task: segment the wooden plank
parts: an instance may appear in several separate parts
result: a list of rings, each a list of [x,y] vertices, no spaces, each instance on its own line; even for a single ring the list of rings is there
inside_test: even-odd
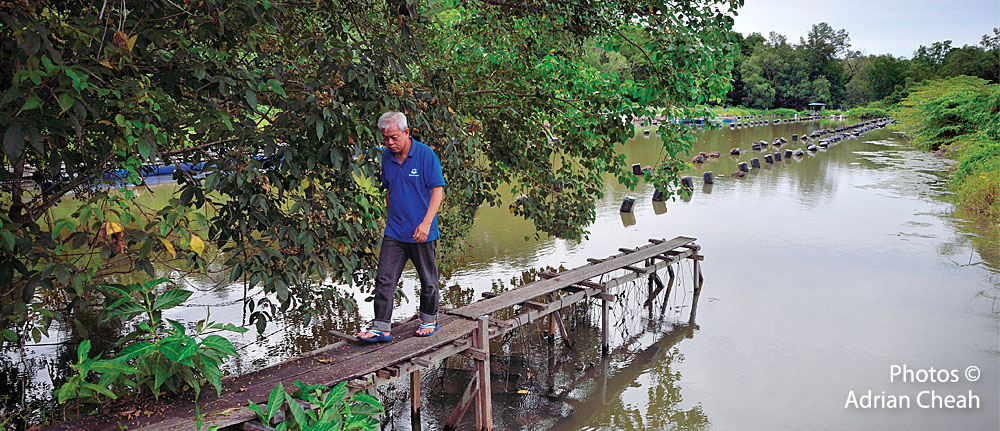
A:
[[[542,309],[546,309],[547,305],[539,302],[533,301],[524,301],[523,303],[517,304],[523,306],[527,308],[538,309],[538,310]]]
[[[423,367],[428,368],[433,367],[435,363],[431,361],[425,359],[421,357],[415,357],[410,359],[412,362]]]
[[[555,278],[536,281],[505,293],[500,296],[481,300],[450,312],[450,314],[476,320],[481,316],[489,314],[560,289],[566,286],[579,283],[615,270],[625,266],[640,262],[669,250],[689,244],[696,239],[687,237],[678,237],[660,244],[646,245],[627,255],[617,256],[600,263],[580,267],[566,271]]]
[[[468,409],[474,401],[477,401],[478,389],[478,374],[473,373],[472,378],[466,388],[458,404],[455,409],[449,417],[444,428],[446,430],[455,430]]]
[[[552,314],[553,318],[557,324],[561,337],[565,345],[570,348],[573,348],[575,342],[572,341],[566,328],[559,311],[557,311]]]
[[[622,266],[621,269],[624,269],[629,270],[634,272],[643,273],[643,274],[647,273],[647,269],[641,268],[636,267],[631,265],[625,265],[627,266]]]
[[[659,293],[665,288],[665,285],[656,273],[649,275],[651,282],[656,284],[656,289],[650,292],[646,301],[643,306],[646,307],[650,306]]]

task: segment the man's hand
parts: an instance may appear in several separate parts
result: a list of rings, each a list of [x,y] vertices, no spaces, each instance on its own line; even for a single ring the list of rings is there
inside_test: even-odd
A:
[[[418,243],[423,243],[428,237],[431,223],[421,223],[417,228],[414,233],[412,238]]]

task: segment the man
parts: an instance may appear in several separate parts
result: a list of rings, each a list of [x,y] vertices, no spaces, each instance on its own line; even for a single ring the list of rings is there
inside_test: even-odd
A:
[[[391,319],[395,289],[407,260],[412,261],[418,273],[421,284],[419,315],[421,324],[414,335],[427,336],[436,332],[439,296],[436,260],[436,241],[438,237],[437,213],[443,197],[444,182],[440,160],[431,148],[411,138],[405,115],[400,112],[387,112],[380,117],[377,124],[382,134],[385,147],[382,157],[382,185],[387,194],[388,215],[378,263],[374,302],[375,318],[371,329],[359,333],[358,338],[363,341],[378,342],[391,340]]]

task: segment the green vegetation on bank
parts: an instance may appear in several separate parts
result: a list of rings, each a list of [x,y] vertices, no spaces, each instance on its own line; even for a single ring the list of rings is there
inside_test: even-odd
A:
[[[907,96],[893,107],[895,116],[912,136],[912,142],[922,149],[939,151],[956,158],[959,162],[951,182],[958,193],[958,204],[970,211],[987,217],[991,223],[1000,222],[1000,86],[979,78],[960,76],[949,78],[928,80],[910,89]]]

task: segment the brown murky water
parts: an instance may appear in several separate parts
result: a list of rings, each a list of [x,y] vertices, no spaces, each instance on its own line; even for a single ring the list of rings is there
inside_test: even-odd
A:
[[[953,163],[909,148],[903,138],[881,129],[803,157],[767,165],[761,152],[728,157],[730,147],[749,149],[749,143],[848,123],[826,121],[701,132],[694,151],[721,151],[724,155],[692,170],[696,189],[691,199],[651,205],[652,188],[642,185],[632,192],[609,180],[588,240],[579,243],[555,239],[523,240],[534,231],[530,223],[512,218],[506,208],[487,208],[480,214],[466,254],[442,291],[442,305],[452,307],[471,302],[498,283],[508,287],[529,268],[577,266],[655,237],[694,236],[703,247],[705,284],[696,303],[692,297],[690,265],[682,266],[670,297],[644,309],[645,284],[628,285],[613,310],[612,356],[602,360],[599,350],[600,329],[597,308],[579,307],[566,318],[577,344],[574,349],[545,341],[537,332],[521,331],[493,344],[495,422],[498,429],[578,430],[659,429],[1000,429],[1000,242],[997,228],[967,219],[950,204],[944,176]],[[306,326],[290,317],[261,336],[252,330],[239,340],[242,356],[229,370],[245,372],[333,342],[326,329],[356,330],[372,316],[371,306],[358,296],[361,314],[343,313]],[[423,414],[414,422],[408,412],[405,384],[381,388],[381,396],[392,407],[384,421],[386,429],[441,429],[469,377],[469,363],[454,358],[423,377]],[[26,397],[44,403],[53,377],[63,375],[75,329],[65,328],[19,357],[15,352],[4,356],[6,369],[33,369]],[[218,284],[204,278],[187,280],[200,291],[172,317],[195,322],[209,305],[214,319],[240,323],[243,286]],[[956,369],[959,382],[905,382],[889,376],[892,365],[921,369]],[[854,409],[848,403],[851,391],[859,399],[870,391],[875,395],[910,396],[910,409]],[[660,154],[658,138],[639,135],[623,148],[630,163],[654,164]],[[925,391],[942,395],[977,395],[980,406],[969,409],[922,408],[917,404],[934,400]],[[737,163],[758,156],[763,166],[742,179],[729,178]],[[619,214],[618,207],[626,193],[639,198],[633,215]],[[411,268],[404,275],[404,291],[415,301],[418,286]],[[414,302],[403,302],[394,316],[402,320],[416,312]],[[715,172],[715,186],[703,186],[702,170]],[[964,374],[971,365],[981,370],[973,383]],[[781,149],[802,147],[800,142],[790,142]]]

